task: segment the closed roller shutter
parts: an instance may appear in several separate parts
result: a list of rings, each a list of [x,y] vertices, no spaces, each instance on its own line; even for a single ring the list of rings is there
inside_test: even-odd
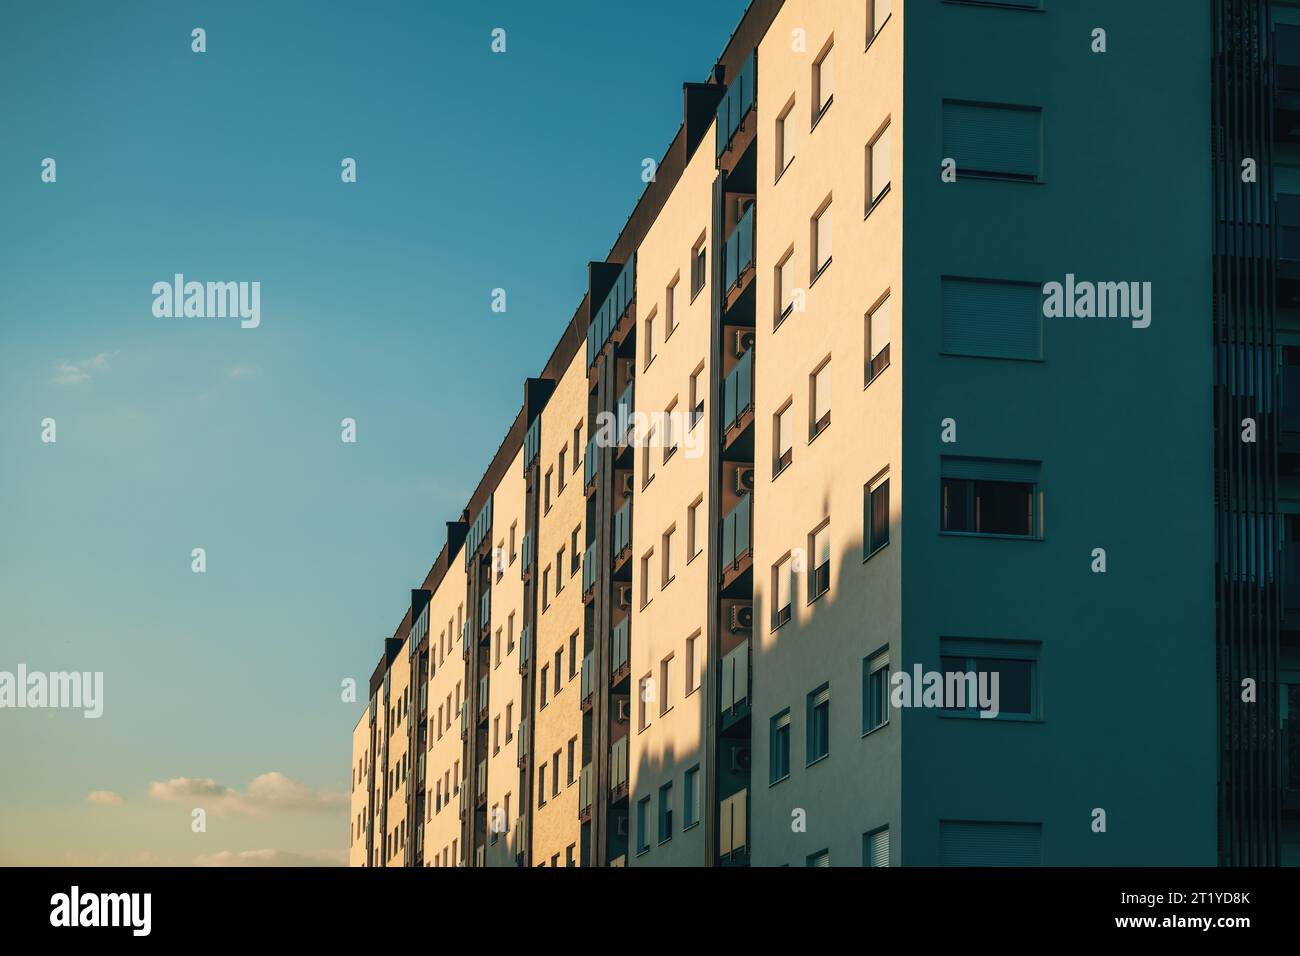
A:
[[[1041,823],[996,823],[986,822],[940,821],[940,863],[944,866],[993,866],[1008,867],[1041,865]]]
[[[1022,359],[1042,358],[1042,291],[1039,285],[1026,283],[985,281],[944,277],[942,281],[942,349],[947,353],[977,356]]]
[[[889,857],[890,844],[889,837],[889,830],[886,828],[867,834],[864,858],[864,865],[872,867],[886,867],[890,866]]]
[[[958,177],[971,174],[1036,179],[1040,176],[1042,153],[1042,111],[1038,109],[944,101],[943,109],[944,157],[955,159]]]

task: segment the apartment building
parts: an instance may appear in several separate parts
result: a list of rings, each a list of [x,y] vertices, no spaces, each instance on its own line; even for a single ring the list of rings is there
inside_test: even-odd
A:
[[[1300,532],[1299,430],[1300,302],[1293,234],[1300,224],[1300,5],[1273,0],[1079,4],[1058,0],[754,0],[706,80],[683,84],[683,122],[608,256],[589,265],[587,291],[539,376],[524,382],[522,408],[380,659],[353,742],[352,864],[460,866],[1190,865],[1294,863],[1300,839],[1300,577],[1287,557]]]

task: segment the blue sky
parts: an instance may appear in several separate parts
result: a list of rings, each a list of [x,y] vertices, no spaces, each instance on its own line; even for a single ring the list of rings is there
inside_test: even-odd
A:
[[[0,597],[0,669],[104,671],[104,717],[89,721],[73,711],[0,709],[0,863],[161,863],[338,860],[346,844],[350,733],[361,707],[339,702],[340,681],[353,676],[363,687],[388,635],[520,406],[523,378],[538,373],[584,292],[587,260],[604,257],[642,190],[641,160],[661,157],[681,118],[681,82],[703,80],[744,10],[745,0],[607,2],[122,2],[14,6],[0,30]],[[235,319],[154,318],[150,287],[180,271],[192,280],[261,282],[261,327],[242,330]],[[190,806],[215,805],[204,834],[190,832]],[[340,183],[341,158],[357,159],[358,183]],[[341,443],[339,421],[357,420],[357,444]],[[191,53],[192,28],[207,29],[207,53]],[[194,547],[207,549],[207,574],[189,570]],[[57,443],[40,442],[42,419],[56,419]],[[491,290],[506,289],[508,312],[491,312]],[[57,160],[57,183],[40,181],[43,158]],[[495,27],[506,29],[507,53],[490,52]]]

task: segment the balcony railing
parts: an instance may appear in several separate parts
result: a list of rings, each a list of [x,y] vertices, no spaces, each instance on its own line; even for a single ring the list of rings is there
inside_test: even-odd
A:
[[[487,631],[490,627],[491,590],[484,591],[480,599],[480,630]]]
[[[749,554],[751,546],[751,495],[746,495],[741,498],[736,506],[724,519],[722,534],[722,566],[724,570],[730,567],[738,566],[742,558]]]
[[[724,291],[729,291],[738,284],[741,278],[755,263],[754,235],[755,225],[755,206],[751,204],[725,242],[725,282]]]
[[[744,789],[721,801],[719,820],[719,850],[721,861],[732,861],[747,851],[747,810],[748,790]]]
[[[587,443],[584,453],[584,488],[590,487],[595,478],[599,461],[599,448],[597,439],[593,438]]]
[[[522,675],[527,672],[530,661],[530,635],[528,627],[525,626],[521,628],[519,639],[519,671]]]
[[[486,799],[487,789],[487,762],[486,758],[479,762],[476,777],[476,787],[475,794],[477,802],[482,802]]]
[[[597,569],[595,555],[596,545],[593,541],[584,552],[582,562],[582,591],[584,595],[596,585]]]
[[[749,684],[750,642],[746,639],[723,658],[721,672],[721,686],[720,711],[724,713],[738,709],[748,698]]]
[[[528,721],[526,717],[520,722],[516,732],[517,744],[517,763],[522,766],[528,758]]]
[[[593,677],[594,673],[594,656],[591,652],[583,657],[581,669],[580,690],[580,702],[583,706],[593,697],[594,691]]]
[[[468,658],[471,642],[471,635],[472,631],[470,623],[467,619],[462,626],[462,656],[465,660]]]
[[[489,705],[489,679],[486,674],[480,677],[478,687],[478,710],[480,719],[486,715]]]
[[[461,704],[459,717],[460,733],[462,737],[467,736],[468,728],[468,700],[464,700]]]
[[[619,321],[635,298],[635,269],[636,257],[634,253],[626,262],[602,304],[593,317],[587,332],[587,369],[591,368]]]
[[[527,532],[522,538],[520,555],[521,561],[521,573],[525,574],[532,569],[532,550],[531,532]]]
[[[634,382],[630,382],[618,399],[616,407],[616,426],[618,430],[618,444],[626,444],[628,432],[633,422],[634,400]]]
[[[631,499],[629,498],[614,515],[613,530],[613,540],[612,551],[615,556],[619,556],[631,546]]]
[[[616,797],[626,792],[628,781],[628,737],[624,736],[615,741],[611,748],[610,778],[609,783],[611,793]]]
[[[533,420],[524,436],[523,455],[523,465],[525,475],[540,453],[540,416]]]
[[[490,536],[492,525],[492,507],[493,499],[489,496],[468,532],[464,548],[465,554],[465,564],[468,568],[483,541]]]
[[[629,659],[630,629],[630,618],[625,618],[612,629],[612,672],[617,673],[628,665]]]
[[[741,65],[718,106],[716,114],[716,155],[720,159],[729,146],[736,133],[741,127],[746,117],[755,104],[756,82],[756,52],[753,52]]]
[[[585,764],[580,771],[579,784],[579,812],[582,814],[590,810],[592,803],[591,781],[592,771],[591,764]]]
[[[753,406],[753,349],[748,349],[724,380],[723,411],[723,430],[724,434],[737,425],[742,415]]]

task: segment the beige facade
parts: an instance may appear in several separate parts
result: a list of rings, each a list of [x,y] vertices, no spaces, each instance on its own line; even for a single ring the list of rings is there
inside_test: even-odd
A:
[[[368,707],[361,714],[353,730],[352,745],[353,764],[350,803],[348,866],[365,866],[367,862],[367,815],[370,806],[369,789],[369,773],[372,762],[370,731],[370,715]]]
[[[454,567],[433,591],[429,605],[429,666],[426,722],[425,829],[423,858],[427,866],[462,866],[460,800],[464,777],[463,764],[465,747],[461,734],[461,707],[464,700],[465,667],[461,630],[464,618],[465,582],[463,573],[457,574]]]

